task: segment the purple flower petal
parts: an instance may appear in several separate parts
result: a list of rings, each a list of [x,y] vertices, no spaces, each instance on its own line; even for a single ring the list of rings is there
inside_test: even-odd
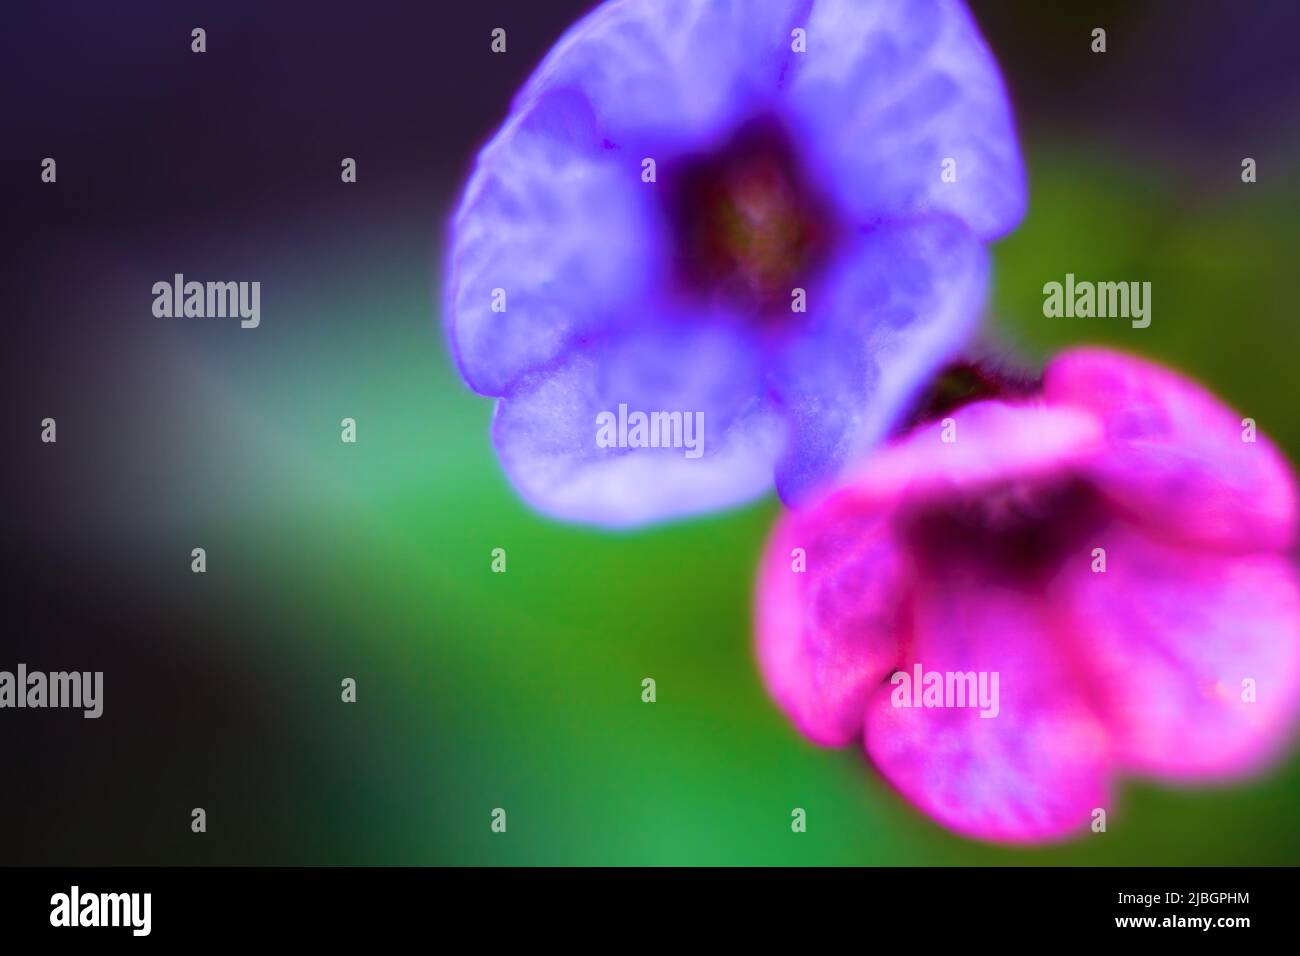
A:
[[[756,113],[773,100],[791,54],[790,30],[803,3],[796,0],[613,0],[602,5],[570,29],[553,48],[516,100],[516,107],[552,89],[581,89],[592,105],[600,135],[614,147],[634,153],[638,164],[643,155],[665,156],[710,145],[748,115]]]
[[[788,95],[810,158],[819,163],[843,207],[859,222],[936,211],[953,213],[968,223],[979,237],[990,240],[1007,232],[1020,222],[1026,206],[1026,183],[1008,100],[994,59],[964,6],[949,0],[817,0],[807,21],[808,52],[799,57]],[[955,181],[946,182],[941,175],[945,159],[955,159]]]
[[[1106,573],[1093,573],[1085,555],[1073,563],[1059,586],[1063,605],[1069,610],[1082,673],[1100,693],[1115,743],[1117,761],[1128,768],[1165,777],[1193,779],[1245,773],[1271,760],[1291,738],[1300,706],[1300,601],[1293,568],[1282,558],[1269,554],[1230,556],[1159,544],[1117,523],[1094,541],[1106,550]],[[1252,700],[1243,699],[1245,680],[1252,681]]]
[[[761,356],[755,342],[730,323],[702,317],[694,321],[588,343],[523,381],[499,403],[493,427],[497,451],[513,484],[537,509],[563,519],[620,527],[740,504],[769,489],[773,462],[784,437],[784,425],[765,404]],[[670,412],[702,417],[702,444],[698,458],[687,447],[600,447],[598,417],[604,412],[618,417],[621,404],[631,413]]]
[[[777,468],[778,489],[786,502],[798,502],[813,488],[827,481],[882,439],[930,374],[966,339],[982,308],[987,278],[987,256],[983,246],[958,222],[944,216],[875,228],[856,239],[809,292],[807,320],[784,347],[774,378],[774,391],[792,425],[791,440]]]
[[[581,94],[569,89],[535,99],[483,149],[454,219],[445,298],[448,332],[463,375],[472,387],[485,394],[500,395],[524,373],[553,360],[578,336],[595,334],[624,323],[649,320],[642,307],[664,267],[659,217],[649,195],[633,187],[637,169],[601,148],[589,105]],[[504,311],[494,311],[494,294],[504,295]]]

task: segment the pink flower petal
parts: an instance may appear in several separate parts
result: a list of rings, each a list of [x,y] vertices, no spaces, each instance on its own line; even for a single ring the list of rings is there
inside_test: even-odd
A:
[[[971,837],[1009,842],[1036,842],[1067,837],[1088,826],[1094,808],[1107,808],[1108,745],[1106,731],[1080,693],[1068,659],[1053,638],[1053,623],[1044,605],[1030,597],[975,580],[927,582],[917,599],[915,641],[901,669],[910,673],[918,662],[925,672],[985,672],[998,674],[997,716],[982,717],[980,707],[895,707],[891,698],[902,688],[886,684],[876,690],[867,707],[866,750],[884,775],[908,800],[948,827]]]
[[[1295,495],[1289,467],[1274,445],[1260,434],[1254,443],[1243,441],[1242,419],[1200,386],[1168,370],[1137,358],[1098,348],[1065,351],[1047,366],[1043,391],[1049,402],[1091,409],[1104,423],[1110,448],[1090,467],[1090,473],[1119,509],[1159,529],[1160,533],[1223,548],[1286,548],[1295,534]]]
[[[1050,474],[1095,454],[1100,448],[1101,429],[1097,420],[1086,411],[1033,404],[1010,404],[998,401],[983,401],[964,406],[945,418],[919,426],[866,461],[841,493],[862,500],[891,503],[901,494],[934,495],[960,489],[972,489],[1007,479]],[[954,439],[945,442],[945,433]]]
[[[1300,602],[1293,569],[1284,559],[1270,555],[1228,556],[1159,544],[1118,524],[1097,537],[1096,546],[1106,548],[1106,572],[1093,573],[1091,553],[1081,555],[1059,581],[1062,605],[1069,608],[1080,657],[1102,697],[1115,742],[1117,761],[1131,769],[1168,777],[1193,779],[1244,773],[1269,761],[1288,742],[1300,704]],[[1242,700],[1245,680],[1254,681],[1255,703]]]
[[[882,517],[871,511],[825,508],[783,515],[767,547],[759,576],[757,620],[759,666],[770,692],[804,735],[828,747],[847,744],[861,734],[864,707],[869,693],[891,670],[898,658],[905,611],[902,599],[909,573]],[[798,571],[796,548],[802,549],[806,570]]]

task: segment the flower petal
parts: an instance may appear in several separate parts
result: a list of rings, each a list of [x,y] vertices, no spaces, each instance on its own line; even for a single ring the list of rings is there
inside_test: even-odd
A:
[[[1108,754],[1106,732],[1081,695],[1070,666],[1052,636],[1053,623],[1041,602],[984,581],[924,582],[916,604],[915,641],[901,670],[912,676],[917,663],[924,672],[987,673],[988,700],[992,700],[992,673],[998,673],[997,716],[983,718],[981,707],[894,707],[892,699],[904,686],[880,686],[868,703],[865,748],[880,770],[905,797],[941,823],[965,835],[987,840],[1029,842],[1064,838],[1086,826],[1094,809],[1107,807]]]
[[[1300,708],[1300,601],[1293,566],[1272,555],[1228,556],[1159,544],[1118,523],[1096,538],[1096,546],[1106,548],[1106,571],[1094,574],[1089,554],[1080,555],[1059,582],[1062,605],[1069,608],[1079,653],[1104,703],[1115,743],[1117,761],[1131,769],[1167,777],[1193,779],[1246,772],[1267,762],[1290,740]],[[1253,682],[1255,702],[1243,701],[1245,679]]]
[[[520,93],[517,105],[552,89],[579,89],[592,104],[600,135],[618,149],[633,152],[638,165],[643,155],[662,157],[708,145],[775,97],[781,76],[791,55],[790,35],[791,21],[800,4],[791,0],[611,0],[578,22],[561,38]]]
[[[1026,204],[1025,177],[1007,95],[994,60],[966,8],[957,0],[816,0],[807,22],[807,53],[797,57],[787,100],[807,145],[807,159],[817,162],[843,207],[862,223],[935,211],[950,212],[967,222],[976,234],[988,240],[1010,231],[1022,218]],[[944,161],[955,160],[955,181],[944,181]]]
[[[821,745],[842,746],[861,734],[867,697],[897,661],[905,620],[904,595],[909,572],[880,512],[828,508],[785,513],[766,547],[757,589],[757,645],[760,668],[770,693],[803,734]]]
[[[903,224],[893,224],[870,230],[850,245],[808,292],[808,310],[798,331],[785,347],[773,385],[791,424],[791,442],[778,467],[778,488],[784,500],[796,503],[870,450],[895,425],[929,375],[962,345],[982,306],[987,278],[987,256],[983,247],[961,223],[945,216]]]
[[[907,501],[922,501],[1011,480],[1053,476],[1090,459],[1102,449],[1100,423],[1084,410],[1031,403],[1014,404],[989,399],[961,407],[943,419],[917,426],[850,470],[832,496],[869,505],[890,506]]]
[[[1043,391],[1049,402],[1091,409],[1105,425],[1109,447],[1106,453],[1097,457],[1089,472],[1116,507],[1166,536],[1232,549],[1285,548],[1294,539],[1296,522],[1295,486],[1286,461],[1271,442],[1260,434],[1254,442],[1243,441],[1243,420],[1203,388],[1169,370],[1143,360],[1101,348],[1078,348],[1061,354],[1047,366]]]
[[[614,527],[627,526],[740,504],[760,495],[770,487],[774,459],[783,439],[782,424],[765,403],[760,352],[751,339],[725,320],[703,318],[588,343],[527,378],[498,404],[492,432],[503,466],[516,489],[538,509],[559,518]],[[682,413],[675,447],[600,447],[598,417],[605,412],[619,418],[621,404],[627,413]],[[702,430],[686,430],[702,416]],[[699,439],[699,455],[686,446]]]
[[[475,391],[500,396],[524,373],[559,356],[576,336],[594,334],[645,316],[643,304],[656,284],[665,261],[659,212],[639,182],[637,174],[600,147],[589,103],[572,90],[537,98],[511,120],[482,151],[451,226],[445,299],[446,328],[463,375]]]

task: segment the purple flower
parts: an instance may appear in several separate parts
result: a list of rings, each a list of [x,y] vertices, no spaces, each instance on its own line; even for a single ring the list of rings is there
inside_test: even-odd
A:
[[[1087,829],[1096,809],[1110,809],[1109,783],[1120,772],[1178,781],[1214,780],[1246,773],[1274,759],[1292,737],[1300,704],[1300,593],[1291,556],[1296,530],[1295,486],[1289,467],[1271,443],[1200,387],[1167,370],[1108,350],[1078,348],[1051,362],[1039,396],[1021,401],[977,401],[884,447],[861,471],[814,505],[784,517],[768,546],[758,586],[758,654],[767,686],[803,733],[819,744],[838,747],[862,736],[873,763],[907,799],[954,831],[985,839],[1014,842],[1048,840]]]
[[[499,398],[492,433],[504,468],[517,489],[537,508],[565,519],[620,527],[739,504],[776,485],[785,500],[796,500],[869,449],[889,431],[930,373],[961,345],[983,305],[987,267],[984,243],[1015,227],[1025,207],[1023,172],[1007,100],[992,57],[966,10],[954,0],[612,0],[579,22],[559,41],[515,99],[509,118],[480,153],[451,226],[445,292],[446,329],[462,375],[474,390]]]

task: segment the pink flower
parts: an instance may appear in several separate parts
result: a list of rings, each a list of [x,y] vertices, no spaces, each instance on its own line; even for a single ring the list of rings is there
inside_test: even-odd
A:
[[[758,590],[758,655],[766,686],[802,732],[820,745],[842,746],[861,734],[872,762],[906,798],[947,827],[975,838],[1012,842],[1046,841],[1085,831],[1097,809],[1110,810],[1110,781],[1121,772],[1187,783],[1236,776],[1260,768],[1287,747],[1300,705],[1300,593],[1288,554],[1296,532],[1295,490],[1289,467],[1274,445],[1203,389],[1169,370],[1106,349],[1069,350],[1050,363],[1040,392],[1031,399],[979,401],[917,428],[870,459],[847,481],[781,520],[765,550]],[[997,706],[962,705],[960,689],[994,674]],[[910,683],[917,673],[950,675],[927,707]]]

